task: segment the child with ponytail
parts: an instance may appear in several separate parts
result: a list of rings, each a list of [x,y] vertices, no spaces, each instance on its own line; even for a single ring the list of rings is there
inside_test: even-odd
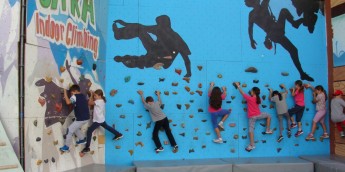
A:
[[[326,106],[327,96],[326,92],[322,86],[320,85],[319,85],[314,88],[312,85],[309,84],[305,86],[308,88],[311,88],[313,91],[313,103],[317,104],[316,105],[316,111],[317,111],[314,117],[312,126],[312,130],[306,138],[307,142],[309,140],[315,140],[314,135],[318,121],[321,125],[323,129],[323,134],[321,137],[325,139],[329,137],[325,123],[326,110]]]
[[[259,106],[261,103],[260,93],[260,89],[257,87],[253,87],[251,91],[250,92],[250,96],[243,92],[241,88],[240,83],[234,83],[244,98],[247,102],[247,113],[249,120],[249,131],[250,143],[245,150],[249,152],[254,149],[255,149],[254,135],[254,131],[256,120],[266,119],[266,131],[262,134],[270,134],[274,133],[270,129],[271,116],[267,113],[263,112],[261,112]]]
[[[88,103],[90,107],[91,106],[94,106],[93,117],[93,121],[92,125],[88,128],[87,135],[87,142],[85,147],[80,154],[82,156],[86,153],[90,151],[89,147],[91,142],[92,134],[94,130],[101,126],[105,129],[114,134],[114,136],[113,140],[117,140],[122,139],[123,135],[108,125],[105,121],[105,104],[106,100],[105,98],[102,90],[99,89],[94,92],[90,91],[91,95]]]
[[[298,124],[298,130],[295,134],[295,137],[297,137],[303,134],[302,125],[301,121],[302,119],[305,107],[304,92],[304,86],[301,80],[297,80],[296,82],[295,80],[295,86],[296,87],[292,88],[292,96],[294,97],[295,105],[294,107],[288,110],[292,124],[291,123],[291,128],[296,128]],[[293,117],[294,114],[296,114],[296,122],[295,121]],[[296,123],[297,122],[297,125]]]

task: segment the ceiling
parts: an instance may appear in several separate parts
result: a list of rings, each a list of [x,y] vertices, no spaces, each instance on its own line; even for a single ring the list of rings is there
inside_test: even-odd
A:
[[[345,3],[345,0],[331,0],[331,7],[334,7],[343,3]]]

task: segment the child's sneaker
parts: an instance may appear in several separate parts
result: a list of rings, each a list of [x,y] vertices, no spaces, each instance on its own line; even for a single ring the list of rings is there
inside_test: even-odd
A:
[[[222,130],[224,130],[223,122],[221,120],[218,124],[219,128]]]
[[[324,133],[321,137],[325,139],[329,138],[329,137],[328,133]]]
[[[60,148],[60,151],[66,152],[69,151],[69,147],[66,145],[64,145],[64,146]]]
[[[288,134],[287,132],[288,138],[290,138],[292,134],[290,129],[289,131],[288,129]]]
[[[223,142],[222,138],[217,138],[219,139],[214,139],[213,142],[221,144],[222,142],[223,144]]]
[[[266,129],[265,134],[272,134],[274,132],[271,130],[267,130]]]
[[[311,134],[309,134],[306,138],[305,140],[307,141],[311,140],[315,140],[314,136]]]
[[[160,152],[164,151],[164,148],[162,147],[158,148],[155,149],[156,152]]]
[[[280,135],[277,140],[278,144],[279,143],[285,138],[281,135]]]
[[[303,130],[299,130],[301,131],[297,131],[295,134],[295,137],[297,137],[303,134]]]
[[[249,152],[254,149],[255,149],[255,146],[249,145],[244,149]]]
[[[86,144],[86,138],[79,140],[76,142],[77,145],[82,144]]]
[[[84,153],[90,152],[90,148],[85,148],[81,151]]]
[[[345,137],[345,135],[343,131],[340,132],[340,137]]]
[[[297,124],[296,123],[292,123],[290,128],[293,129],[291,128],[296,128],[297,126]]]
[[[112,139],[115,140],[119,140],[124,137],[123,136],[121,133],[121,135],[117,135]]]

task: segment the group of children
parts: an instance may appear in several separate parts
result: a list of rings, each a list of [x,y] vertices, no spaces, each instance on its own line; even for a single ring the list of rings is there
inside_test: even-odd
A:
[[[329,138],[325,123],[327,94],[323,87],[319,85],[315,87],[309,84],[305,84],[300,80],[296,80],[294,88],[290,89],[292,95],[294,99],[295,105],[289,109],[286,100],[288,92],[284,84],[280,85],[282,92],[275,90],[269,89],[269,100],[276,104],[276,110],[279,123],[279,136],[276,142],[280,142],[284,139],[283,134],[283,118],[285,117],[287,121],[287,136],[291,138],[291,129],[298,127],[295,137],[302,135],[303,133],[301,120],[305,109],[305,102],[304,91],[309,88],[313,90],[313,101],[316,105],[316,113],[313,119],[312,129],[305,140],[315,140],[314,133],[319,122],[322,126],[323,132],[322,138]],[[105,104],[106,100],[101,89],[91,93],[88,101],[86,96],[80,93],[80,89],[78,85],[74,85],[70,87],[71,98],[69,98],[66,89],[64,92],[64,98],[67,104],[73,104],[76,120],[68,127],[68,132],[64,146],[59,149],[62,151],[68,151],[74,133],[79,140],[75,144],[86,144],[81,153],[90,152],[89,148],[93,131],[101,126],[115,135],[114,140],[122,139],[123,135],[105,123]],[[250,144],[245,148],[246,152],[255,149],[254,134],[255,124],[257,120],[266,119],[266,129],[262,134],[271,134],[274,132],[270,129],[271,119],[271,115],[265,112],[261,112],[260,107],[261,102],[260,91],[259,87],[253,87],[247,95],[242,89],[240,83],[237,82],[233,84],[239,91],[247,103],[247,112]],[[155,102],[151,96],[144,98],[143,91],[137,91],[140,96],[145,109],[149,111],[152,120],[155,124],[152,135],[152,138],[156,146],[155,151],[158,152],[164,151],[158,135],[160,128],[164,129],[174,152],[178,152],[178,146],[172,134],[167,116],[163,112],[161,108],[162,102],[159,90],[155,92],[159,100]],[[222,108],[222,101],[226,98],[227,92],[226,87],[216,87],[212,81],[208,92],[209,102],[208,112],[211,116],[212,126],[217,136],[218,137],[212,141],[216,143],[224,143],[220,131],[224,130],[224,123],[231,113],[231,109],[226,110]],[[340,90],[336,90],[331,103],[331,118],[336,124],[341,136],[345,137],[341,124],[345,124],[345,115],[343,112],[345,105],[345,101],[340,97],[344,94]],[[89,112],[89,106],[93,107],[93,123],[88,129],[86,139],[83,135],[80,129],[83,125],[87,123],[90,117]],[[221,117],[221,121],[218,123],[218,117]]]

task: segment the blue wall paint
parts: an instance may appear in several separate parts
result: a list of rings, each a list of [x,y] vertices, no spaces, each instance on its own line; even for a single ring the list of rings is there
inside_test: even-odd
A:
[[[293,64],[289,55],[281,46],[277,44],[277,53],[264,47],[263,42],[266,34],[255,25],[254,30],[254,37],[258,45],[256,50],[251,49],[248,34],[248,14],[250,10],[242,1],[235,2],[222,0],[216,3],[209,1],[178,0],[170,1],[148,0],[144,1],[130,0],[109,3],[109,11],[106,65],[107,69],[106,90],[117,89],[118,95],[108,98],[107,107],[107,120],[111,123],[115,123],[118,130],[124,133],[124,139],[119,141],[106,140],[106,164],[128,165],[134,160],[188,159],[203,158],[279,156],[295,156],[307,154],[329,154],[329,141],[306,142],[304,139],[310,130],[312,121],[315,111],[310,90],[306,90],[306,106],[310,110],[305,112],[303,119],[303,127],[305,134],[298,138],[286,138],[282,143],[277,143],[278,129],[272,136],[264,136],[260,133],[265,129],[259,125],[265,121],[257,121],[254,139],[259,141],[255,150],[249,153],[244,150],[245,146],[249,143],[249,139],[240,138],[248,133],[242,129],[248,127],[246,114],[243,110],[242,98],[230,83],[237,81],[248,84],[247,91],[254,86],[260,86],[263,95],[268,95],[268,90],[263,85],[268,84],[275,89],[279,89],[279,84],[284,83],[288,88],[292,87],[295,80],[299,79],[299,75]],[[123,64],[114,62],[114,56],[127,54],[138,55],[147,53],[139,39],[123,40],[115,40],[111,27],[113,21],[119,19],[132,23],[138,22],[145,25],[155,24],[155,17],[165,14],[171,18],[172,27],[184,40],[188,45],[192,53],[189,57],[192,65],[192,75],[190,84],[182,79],[186,71],[181,56],[177,56],[172,66],[168,69],[156,70],[149,68],[143,70],[135,68],[126,68]],[[325,40],[325,27],[324,16],[319,14],[313,35],[309,33],[306,27],[301,26],[298,30],[293,28],[287,22],[285,30],[286,36],[298,47],[300,59],[305,71],[313,76],[315,80],[314,85],[320,84],[327,88],[327,64]],[[144,109],[136,92],[139,89],[144,90],[145,96],[154,95],[154,90],[170,91],[169,97],[163,94],[162,98],[165,105],[164,111],[172,121],[171,126],[173,134],[180,148],[179,152],[175,154],[171,153],[171,148],[167,145],[164,152],[157,154],[153,151],[154,147],[151,137],[154,124],[150,124],[152,128],[146,129],[146,123],[151,121],[148,113]],[[226,100],[230,100],[232,104],[223,103],[223,108],[232,108],[233,112],[226,122],[226,131],[221,134],[228,143],[220,145],[211,142],[215,136],[207,109],[208,101],[207,92],[210,81],[215,81],[217,86],[228,86],[228,94]],[[293,15],[298,18],[294,8],[289,2],[282,4],[275,0],[271,0],[271,9],[277,16],[282,7],[288,8]],[[263,104],[268,105],[262,111],[272,114],[272,128],[278,128],[278,121],[274,109],[269,109],[269,103],[266,98]],[[189,86],[192,91],[198,90],[198,83],[204,84],[201,90],[205,93],[201,97],[197,94],[191,95],[185,91],[184,87]],[[246,68],[254,65],[260,72],[253,74],[243,72]],[[293,106],[293,101],[289,94],[288,101],[289,108]],[[173,71],[177,68],[182,69],[182,74],[178,75]],[[144,143],[144,147],[135,146],[135,143],[140,141]],[[282,77],[281,72],[290,72],[289,77]],[[124,78],[131,75],[131,82],[125,83]],[[167,139],[162,131],[160,137],[162,142]],[[178,88],[171,86],[171,82],[179,82]],[[187,111],[183,105],[187,103],[192,105]],[[259,84],[253,84],[252,79],[260,79]],[[230,128],[228,123],[236,123],[236,127]],[[316,133],[317,137],[323,133],[320,128]],[[135,101],[134,105],[127,103],[131,98]],[[178,110],[175,104],[182,104],[182,109]],[[232,139],[235,134],[239,134],[239,140]],[[196,67],[200,65],[204,67],[200,72]],[[160,77],[166,78],[164,82],[158,82]],[[136,82],[144,82],[144,86],[138,86]],[[218,79],[217,74],[222,74],[224,78]],[[134,155],[130,155],[128,150],[134,150]],[[205,113],[198,113],[199,108],[203,109]],[[119,115],[126,115],[126,119],[121,119]],[[115,107],[115,104],[123,104],[120,108]],[[138,131],[142,132],[142,136],[136,136]],[[177,91],[179,95],[173,95],[172,91]],[[194,149],[195,153],[189,153],[189,149]],[[185,123],[186,127],[182,128],[180,123]],[[185,137],[180,136],[179,133],[186,133]],[[236,96],[235,100],[230,99],[232,95]],[[108,132],[106,138],[112,138]],[[277,154],[277,148],[283,149]],[[192,140],[196,135],[199,140]],[[212,135],[205,135],[208,131]],[[207,145],[203,150],[202,145]],[[114,148],[121,145],[120,149]],[[137,118],[140,114],[143,118]],[[207,122],[201,122],[204,118]],[[231,149],[236,151],[232,154]],[[191,99],[194,103],[189,103]],[[188,117],[193,114],[193,118]],[[266,143],[261,142],[266,139]],[[199,129],[196,133],[195,128]]]

